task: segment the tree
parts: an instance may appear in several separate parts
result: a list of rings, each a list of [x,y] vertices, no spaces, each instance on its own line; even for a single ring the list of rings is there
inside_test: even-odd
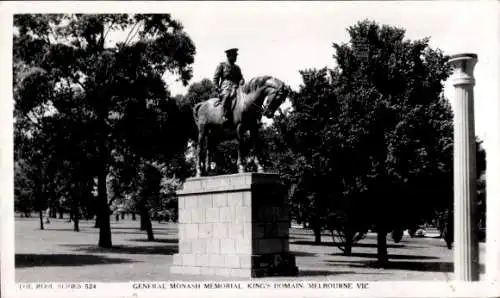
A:
[[[15,146],[16,178],[15,184],[16,188],[16,199],[17,207],[28,211],[32,207],[39,212],[40,230],[44,230],[43,219],[43,212],[49,203],[48,195],[53,184],[51,183],[54,173],[54,169],[50,163],[53,156],[53,145],[50,134],[46,132],[46,127],[50,125],[46,119],[48,108],[45,104],[51,95],[50,82],[46,72],[42,69],[25,64],[14,56],[14,78],[13,85],[15,105],[14,142]]]
[[[405,219],[414,220],[416,216],[429,216],[433,211],[432,207],[449,200],[452,177],[452,156],[453,126],[450,106],[442,96],[443,82],[450,72],[446,57],[440,50],[432,49],[427,38],[413,41],[405,39],[405,30],[365,20],[348,28],[350,43],[334,45],[338,67],[335,71],[337,78],[336,94],[341,106],[347,109],[339,128],[331,133],[337,135],[336,142],[348,148],[342,149],[342,161],[338,166],[344,176],[347,171],[351,177],[343,187],[349,187],[360,199],[359,203],[369,210],[365,214],[376,227],[378,235],[378,262],[381,266],[388,260],[386,242],[387,232],[408,223]],[[344,137],[343,132],[350,132]]]
[[[303,82],[298,93],[294,94],[290,97],[294,110],[286,115],[281,115],[276,118],[273,124],[274,147],[268,152],[275,152],[272,158],[275,162],[274,167],[281,175],[290,188],[290,196],[292,204],[292,211],[300,221],[309,222],[313,228],[316,243],[321,242],[321,232],[327,221],[329,215],[330,205],[336,189],[335,182],[336,168],[331,166],[331,157],[336,147],[331,147],[329,143],[325,143],[323,132],[328,129],[327,122],[330,117],[335,101],[332,86],[327,77],[328,70],[326,69],[301,71]]]
[[[14,22],[17,32],[14,37],[14,56],[28,65],[39,67],[47,73],[49,90],[53,91],[50,100],[54,115],[63,120],[76,119],[74,124],[86,133],[84,138],[79,138],[76,129],[71,129],[65,144],[75,145],[77,154],[66,158],[73,163],[87,162],[93,177],[97,177],[97,214],[99,221],[99,247],[112,247],[109,218],[112,201],[107,199],[106,180],[114,161],[112,154],[119,152],[121,156],[134,161],[142,157],[162,159],[168,161],[169,156],[185,147],[183,130],[171,127],[176,119],[174,101],[169,98],[169,94],[161,77],[166,71],[176,75],[185,85],[192,75],[191,65],[194,61],[195,47],[180,23],[172,18],[170,14],[144,14],[138,15],[110,14],[89,15],[76,14],[72,15],[15,15]],[[126,40],[113,44],[108,41],[110,31],[129,31]],[[40,103],[26,97],[25,101],[15,103],[28,109],[38,107]],[[164,135],[170,137],[167,145],[159,136]],[[80,96],[74,96],[78,89]]]

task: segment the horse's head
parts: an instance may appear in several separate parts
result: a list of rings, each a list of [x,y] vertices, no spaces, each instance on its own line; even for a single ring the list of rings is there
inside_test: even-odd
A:
[[[285,100],[288,95],[290,90],[289,87],[279,80],[274,78],[268,79],[268,90],[270,90],[264,103],[263,110],[263,115],[269,118],[272,118],[274,114],[279,107]]]

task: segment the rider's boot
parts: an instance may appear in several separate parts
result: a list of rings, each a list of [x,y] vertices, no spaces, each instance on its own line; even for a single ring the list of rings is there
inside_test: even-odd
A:
[[[224,113],[223,118],[223,123],[227,123],[228,122],[231,115],[229,114],[231,113],[229,104],[230,104],[231,100],[230,102],[229,98],[225,98],[223,104]]]

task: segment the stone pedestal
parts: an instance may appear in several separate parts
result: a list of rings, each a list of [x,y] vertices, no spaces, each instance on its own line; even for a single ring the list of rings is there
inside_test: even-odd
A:
[[[473,89],[475,82],[473,74],[474,67],[477,62],[477,54],[459,54],[451,57],[450,63],[454,70],[452,81],[455,88],[454,101],[455,105],[454,116],[454,260],[454,272],[456,281],[479,281],[479,275],[478,218],[476,212],[477,207],[476,194],[477,189],[476,170],[476,153],[474,119],[474,98]]]
[[[179,253],[173,256],[171,273],[236,277],[258,277],[278,275],[285,276],[295,276],[298,272],[294,256],[289,253],[289,225],[290,221],[285,190],[278,176],[274,174],[244,173],[240,174],[194,178],[190,178],[185,182],[182,190],[178,192],[179,218],[178,222],[179,236]]]

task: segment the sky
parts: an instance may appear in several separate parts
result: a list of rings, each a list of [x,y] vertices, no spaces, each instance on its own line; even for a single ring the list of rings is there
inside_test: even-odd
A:
[[[246,79],[260,75],[274,75],[297,90],[301,82],[300,70],[311,68],[334,67],[332,43],[348,42],[348,35],[346,29],[360,20],[368,19],[384,24],[406,28],[406,37],[412,39],[430,37],[431,46],[442,50],[447,54],[470,52],[478,54],[479,61],[475,69],[476,85],[475,96],[476,134],[484,141],[488,123],[488,112],[492,102],[498,100],[498,52],[498,1],[410,1],[400,2],[396,1],[342,2],[337,1],[257,2],[245,1],[225,2],[150,2],[146,4],[133,1],[118,5],[111,2],[88,2],[83,4],[70,6],[55,2],[50,6],[34,3],[24,5],[16,4],[15,10],[39,12],[49,9],[53,12],[126,12],[130,13],[137,12],[169,13],[183,24],[185,30],[197,47],[191,83],[206,78],[212,79],[217,64],[225,59],[224,50],[235,47],[240,49],[238,62]],[[171,75],[164,77],[173,95],[185,93],[187,89]],[[124,41],[128,32],[110,34],[110,42]],[[448,80],[445,85],[445,94],[449,99],[453,98],[453,87]]]
[[[407,38],[414,39],[430,37],[431,47],[442,49],[446,54],[469,52],[478,54],[478,62],[475,69],[476,85],[475,96],[476,134],[484,141],[486,132],[488,107],[491,100],[498,100],[498,41],[497,4],[492,1],[473,1],[453,2],[449,1],[417,2],[337,2],[222,2],[170,3],[159,6],[162,12],[168,12],[181,22],[196,46],[196,52],[192,82],[199,81],[204,78],[212,78],[217,64],[225,59],[224,49],[236,47],[240,49],[238,62],[246,79],[259,75],[267,74],[272,75],[284,81],[296,90],[301,83],[300,69],[334,67],[332,42],[341,43],[349,41],[346,28],[363,19],[369,19],[381,23],[406,28]],[[173,95],[183,93],[187,89],[168,76],[166,80]],[[445,95],[451,100],[454,88],[448,80],[445,85]]]

